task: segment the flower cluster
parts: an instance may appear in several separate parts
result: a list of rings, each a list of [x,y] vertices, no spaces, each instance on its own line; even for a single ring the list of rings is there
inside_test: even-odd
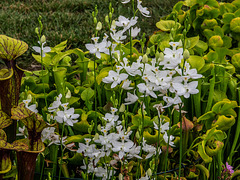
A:
[[[68,110],[68,103],[61,103],[62,94],[61,94],[57,97],[56,101],[53,102],[51,107],[48,108],[49,112],[55,112],[56,114],[57,115],[53,118],[59,123],[65,123],[66,125],[73,126],[74,123],[78,122],[78,120],[73,120],[76,119],[79,117],[79,114],[74,114],[74,108],[69,108]],[[58,109],[61,107],[64,109],[62,110]]]
[[[106,180],[107,174],[105,173],[109,172],[110,165],[114,166],[117,160],[122,162],[123,164],[127,164],[129,159],[135,158],[142,159],[139,155],[140,153],[141,147],[134,143],[130,138],[132,132],[130,129],[126,130],[121,124],[121,121],[119,120],[119,116],[115,114],[118,110],[115,108],[111,108],[111,113],[106,113],[103,119],[103,126],[99,127],[101,134],[94,137],[94,139],[85,138],[85,143],[79,143],[79,147],[77,151],[78,153],[82,153],[84,156],[89,158],[88,165],[88,173],[95,173],[96,177],[101,177]],[[155,147],[147,144],[145,139],[142,144],[142,150],[147,153],[145,159],[149,158],[156,154],[157,152],[161,153],[160,149],[157,151]],[[110,157],[114,157],[109,163],[105,163],[103,167],[99,162],[101,158],[105,158]],[[81,168],[86,169],[86,164]],[[96,147],[102,147],[99,149]],[[116,133],[114,132],[116,129]]]
[[[219,176],[218,179],[223,180],[230,180],[232,175],[234,172],[233,167],[232,166],[227,163],[229,162],[226,162],[226,166],[222,165],[222,169],[223,168],[220,178]]]
[[[103,78],[103,83],[112,83],[111,88],[115,87],[123,82],[122,88],[126,90],[130,90],[134,87],[129,87],[132,82],[130,79],[134,79],[135,76],[141,76],[142,82],[137,84],[138,91],[144,95],[141,96],[150,96],[156,98],[159,96],[163,96],[163,100],[167,103],[162,108],[166,108],[174,104],[174,105],[182,103],[181,98],[179,97],[189,98],[191,94],[196,94],[199,92],[197,88],[198,84],[198,81],[193,81],[203,76],[198,74],[196,69],[191,69],[189,64],[186,60],[183,67],[180,65],[182,61],[183,57],[183,48],[176,48],[179,46],[179,42],[169,42],[173,49],[167,48],[165,49],[163,58],[152,58],[151,64],[147,63],[143,63],[143,58],[144,57],[140,56],[137,61],[130,64],[127,58],[123,58],[123,62],[120,62],[120,66],[116,66],[116,72],[112,70],[109,73],[107,77]],[[135,103],[138,98],[135,94],[128,92],[125,100],[127,104]],[[174,95],[174,97],[168,96],[166,95],[170,93]]]

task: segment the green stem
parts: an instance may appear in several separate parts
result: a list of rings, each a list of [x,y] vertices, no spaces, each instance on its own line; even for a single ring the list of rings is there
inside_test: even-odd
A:
[[[228,161],[231,166],[232,162],[232,158],[234,154],[235,149],[239,138],[240,132],[240,109],[239,107],[238,113],[238,117],[237,121],[236,130],[232,146],[229,157],[228,156]],[[240,102],[240,89],[237,89],[238,93],[238,105]]]
[[[97,132],[97,117],[96,113],[97,109],[97,88],[96,73],[96,67],[95,63],[96,65],[95,60],[94,58],[94,90],[95,94],[94,99],[95,103],[94,101],[94,108],[95,114],[94,118],[95,128],[95,132]]]
[[[207,108],[206,106],[205,112],[206,114],[209,110],[210,112],[210,110],[212,106],[213,98],[215,83],[215,69],[214,66],[211,72],[212,77],[213,76],[210,80],[209,97],[208,95],[208,97]]]
[[[182,132],[183,134],[182,125],[182,117],[181,112],[182,106],[181,104],[179,109],[180,113],[179,119],[180,123],[180,148],[179,153],[180,151],[179,164],[179,172],[178,176],[179,178],[177,179],[180,179],[181,175],[181,166],[182,162],[183,150],[183,140],[182,135],[183,137]]]
[[[61,176],[62,162],[64,150],[63,149],[63,142],[62,142],[64,131],[65,126],[65,122],[63,122],[63,124],[61,138],[60,142],[61,146],[60,145],[61,151],[61,155],[60,164],[59,175],[58,180],[60,180]]]
[[[157,179],[158,163],[159,155],[159,150],[158,152],[159,148],[160,134],[160,127],[161,129],[160,123],[161,121],[160,114],[159,112],[158,119],[158,130],[157,145],[157,152],[155,161],[155,165],[156,169],[155,167],[155,171],[154,175],[155,173],[155,178]]]
[[[43,159],[41,171],[40,180],[42,180],[42,178],[44,170],[44,156],[42,154]]]

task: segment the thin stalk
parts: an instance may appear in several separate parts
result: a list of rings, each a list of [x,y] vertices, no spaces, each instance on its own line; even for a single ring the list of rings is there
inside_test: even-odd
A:
[[[215,69],[214,66],[211,72],[212,77],[213,76],[210,80],[210,84],[209,93],[208,99],[207,106],[205,110],[205,113],[209,111],[210,111],[210,110],[212,106],[214,92],[215,82]]]
[[[42,180],[44,169],[44,157],[42,153],[42,155],[43,159],[41,171],[40,180]]]
[[[181,174],[181,166],[182,162],[183,150],[183,145],[182,132],[183,134],[182,125],[182,117],[181,112],[182,106],[181,104],[179,108],[180,114],[179,118],[180,124],[180,147],[179,154],[180,152],[179,163],[179,173],[178,176],[180,180]]]
[[[158,130],[157,145],[157,152],[155,161],[155,165],[156,169],[155,167],[155,173],[154,173],[157,179],[158,164],[159,154],[159,150],[158,152],[159,149],[159,145],[160,135],[160,131],[161,125],[160,127],[161,124],[160,123],[161,121],[160,114],[159,112],[158,119]],[[167,150],[168,152],[168,149]]]
[[[240,107],[238,111],[238,116],[236,128],[234,139],[232,145],[232,146],[229,157],[228,156],[228,161],[231,166],[232,163],[232,158],[234,154],[234,152],[236,148],[237,143],[239,138],[240,132]],[[237,89],[238,93],[238,105],[240,102],[240,89]]]
[[[42,83],[44,83],[43,78],[44,80],[43,75],[43,64],[42,51],[42,44],[40,40],[41,52],[41,67],[42,79]],[[44,98],[46,107],[48,107],[46,95],[45,88],[44,84],[43,84]]]
[[[61,151],[61,155],[60,164],[59,175],[58,180],[60,180],[61,176],[62,162],[64,150],[63,149],[63,142],[62,142],[64,131],[65,126],[65,122],[63,122],[62,134],[61,135],[61,140],[60,144],[62,145],[60,145]]]
[[[168,135],[167,152],[166,150],[165,162],[164,167],[165,165],[164,170],[164,180],[166,179],[167,164],[168,163],[167,159],[168,161],[168,152],[170,139],[170,135]],[[170,119],[169,126],[169,131],[170,131],[172,119],[172,116],[170,112],[169,112],[170,116],[169,115]],[[170,111],[169,108],[167,109]]]
[[[144,104],[142,101],[141,110],[142,117],[142,121],[141,126],[142,124],[141,134],[140,139],[141,137],[140,142],[141,140],[140,144],[141,143],[139,156],[141,157],[142,153],[143,143],[143,139],[144,125],[144,111],[143,104]],[[139,166],[138,168],[139,164],[139,160],[140,161],[138,158],[137,169],[137,179],[139,179]],[[144,101],[145,99],[145,93],[144,95]]]
[[[97,86],[96,75],[96,71],[95,58],[94,61],[94,90],[95,94],[94,99],[95,103],[94,101],[94,108],[95,114],[94,118],[95,128],[95,132],[97,132],[97,117],[96,113],[97,109]]]

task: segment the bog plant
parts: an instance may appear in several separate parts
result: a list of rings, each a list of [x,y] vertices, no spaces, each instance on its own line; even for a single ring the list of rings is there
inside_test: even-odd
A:
[[[1,70],[1,82],[5,84],[0,87],[5,94],[1,94],[0,128],[0,168],[1,178],[8,177],[15,177],[14,168],[14,159],[10,158],[10,151],[15,151],[17,155],[18,179],[34,179],[34,171],[40,174],[40,180],[45,175],[50,179],[64,177],[68,178],[97,179],[213,179],[232,179],[239,174],[238,168],[239,116],[237,112],[239,103],[238,74],[238,9],[240,2],[236,0],[232,3],[219,3],[213,0],[180,1],[175,5],[171,14],[155,24],[160,30],[153,34],[148,41],[136,23],[142,18],[149,18],[151,14],[147,7],[143,6],[140,0],[127,0],[120,2],[126,6],[131,5],[133,17],[126,17],[122,15],[115,17],[114,8],[109,3],[109,13],[105,18],[105,23],[97,20],[98,11],[97,6],[92,14],[95,29],[95,33],[86,46],[86,53],[78,48],[65,50],[67,45],[67,40],[53,47],[47,47],[47,38],[43,35],[44,27],[39,16],[39,27],[35,29],[40,47],[33,46],[33,56],[42,66],[41,70],[31,72],[27,71],[21,81],[23,70],[19,69],[14,60],[27,50],[27,46],[24,42],[1,35],[0,40],[0,56],[4,61],[7,68]],[[106,25],[107,33],[101,29]],[[25,162],[22,158],[29,159]],[[30,171],[25,171],[24,166]]]

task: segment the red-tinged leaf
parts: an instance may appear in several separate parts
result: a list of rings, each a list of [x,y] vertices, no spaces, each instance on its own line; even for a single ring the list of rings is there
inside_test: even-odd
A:
[[[8,150],[0,149],[0,175],[2,174],[6,174],[7,172],[11,170],[11,165],[10,152],[12,151]]]
[[[0,129],[0,140],[8,141],[7,140],[7,136],[4,130]]]
[[[0,35],[0,58],[10,61],[15,59],[20,56],[27,51],[28,47],[28,45],[24,42],[23,41],[8,37],[9,36],[4,35]]]
[[[12,121],[8,115],[4,112],[0,110],[0,129],[4,129],[5,128],[12,124]]]
[[[12,145],[4,140],[0,140],[0,149],[12,149]]]
[[[21,140],[17,140],[12,143],[13,149],[21,151],[19,150],[24,151],[25,151],[29,150],[28,141],[28,139],[19,139]]]
[[[16,108],[12,108],[11,111],[11,119],[17,120],[21,120],[31,116],[35,113],[30,110],[26,108],[24,103],[20,103]]]

